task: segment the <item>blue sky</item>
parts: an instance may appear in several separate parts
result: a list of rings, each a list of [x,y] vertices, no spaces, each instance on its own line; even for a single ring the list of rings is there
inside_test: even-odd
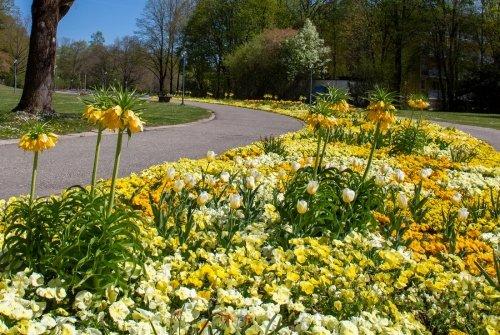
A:
[[[136,19],[140,16],[146,0],[75,0],[74,5],[60,24],[58,34],[59,38],[69,38],[75,40],[89,40],[92,33],[99,30],[103,32],[107,43],[111,43],[118,37],[134,34],[135,29]],[[20,8],[24,16],[30,15],[30,11],[32,0],[15,0],[16,5]]]

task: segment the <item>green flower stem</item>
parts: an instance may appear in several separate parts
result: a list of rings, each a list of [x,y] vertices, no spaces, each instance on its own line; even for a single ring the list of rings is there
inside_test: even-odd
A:
[[[319,133],[319,129],[318,132],[318,139],[316,153],[314,171],[314,177],[315,179],[318,171],[319,163],[319,159],[321,144],[321,136]]]
[[[102,139],[102,135],[103,129],[99,127],[97,138],[95,150],[95,154],[94,159],[92,176],[91,183],[91,197],[93,198],[95,194],[95,188],[97,175],[97,171],[100,152],[100,144]]]
[[[30,199],[30,207],[33,202],[35,197],[35,195],[36,182],[38,165],[39,152],[35,152],[34,155],[33,166],[31,182]]]
[[[121,154],[122,145],[123,137],[123,130],[119,130],[118,134],[116,150],[115,155],[115,159],[112,178],[110,196],[108,208],[108,215],[110,215],[114,204],[116,181],[118,173]]]
[[[323,161],[326,151],[326,149],[330,139],[330,134],[331,134],[330,130],[328,130],[326,136],[326,138],[324,142],[322,151],[320,157],[319,161],[318,168],[322,166]]]
[[[374,140],[372,146],[368,161],[364,174],[361,181],[361,184],[365,181],[368,175],[373,159],[374,154],[377,144],[380,133],[380,129],[381,125],[379,120],[379,122],[377,122],[374,136]]]

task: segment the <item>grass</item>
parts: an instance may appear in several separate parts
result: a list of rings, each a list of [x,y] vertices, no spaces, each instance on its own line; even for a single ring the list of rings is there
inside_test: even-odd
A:
[[[423,118],[434,121],[439,121],[465,125],[469,125],[495,129],[500,130],[500,114],[490,114],[468,113],[451,112],[433,111],[423,111],[422,114]],[[397,115],[401,117],[409,117],[412,112],[410,111],[398,111]],[[414,118],[418,118],[421,112],[414,112]]]
[[[56,93],[54,96],[53,106],[58,113],[58,117],[48,120],[49,126],[52,131],[58,134],[65,134],[89,131],[93,129],[81,116],[83,112],[84,105],[79,97],[75,95]],[[142,117],[146,122],[146,126],[174,125],[191,122],[208,117],[210,112],[200,108],[188,106],[182,106],[176,103],[171,103],[167,104],[154,102],[146,102],[144,106],[145,108],[142,112]],[[30,127],[31,122],[19,118],[16,114],[11,112],[18,102],[22,91],[18,89],[15,94],[13,88],[0,85],[0,139],[7,139],[18,138]]]

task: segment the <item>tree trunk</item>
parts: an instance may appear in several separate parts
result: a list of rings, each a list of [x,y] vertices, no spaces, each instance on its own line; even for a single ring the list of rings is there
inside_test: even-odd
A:
[[[59,22],[69,10],[73,3],[73,0],[34,0],[32,4],[32,26],[28,59],[23,92],[20,102],[14,111],[23,111],[32,114],[38,114],[51,116],[55,114],[52,104],[52,94],[55,65],[55,60],[57,45],[57,29]]]

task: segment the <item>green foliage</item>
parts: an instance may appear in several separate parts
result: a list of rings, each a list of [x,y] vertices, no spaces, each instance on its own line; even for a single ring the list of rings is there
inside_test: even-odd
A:
[[[473,159],[478,155],[478,153],[476,149],[469,146],[465,144],[461,144],[463,145],[458,145],[450,147],[450,154],[453,162],[466,163],[470,162]]]
[[[176,192],[172,190],[162,192],[158,201],[155,201],[153,195],[150,194],[150,204],[153,214],[154,223],[159,235],[165,238],[176,236],[181,244],[187,243],[191,232],[195,227],[193,213],[197,206],[196,200],[189,196],[189,192],[184,189],[182,191]]]
[[[106,212],[107,194],[92,198],[88,192],[81,188],[71,188],[59,197],[37,199],[31,206],[24,200],[16,200],[6,210],[3,220],[6,224],[5,240],[0,257],[0,265],[4,270],[14,273],[27,267],[42,274],[47,280],[55,279],[62,280],[65,286],[73,291],[88,289],[98,293],[103,293],[107,286],[116,285],[125,290],[129,290],[128,281],[131,276],[139,274],[142,264],[143,248],[140,239],[140,233],[137,223],[142,220],[140,215],[124,205],[117,206],[109,216]]]
[[[292,29],[273,29],[271,30],[266,30],[240,46],[227,56],[225,64],[229,69],[231,76],[233,89],[237,96],[259,98],[277,95],[281,97],[286,97],[296,90],[294,83],[288,80],[286,68],[283,60],[284,54],[283,45],[285,40],[297,33]]]
[[[498,291],[500,292],[500,260],[496,253],[494,249],[492,251],[492,256],[495,270],[496,278],[487,273],[487,272],[476,260],[475,263],[476,265],[479,269],[481,273],[489,284],[493,287]]]
[[[426,196],[422,196],[422,181],[420,183],[414,186],[414,193],[409,203],[409,209],[412,215],[413,220],[417,223],[422,223],[426,215],[429,211],[431,209],[427,207],[427,203],[430,199],[430,195]]]
[[[394,134],[393,141],[393,145],[390,152],[393,155],[401,154],[405,154],[409,155],[411,154],[420,152],[427,144],[429,140],[424,130],[420,129],[420,124],[414,125],[412,124],[398,131]]]
[[[287,186],[283,201],[275,204],[281,218],[281,223],[276,226],[275,237],[279,244],[286,246],[290,239],[309,236],[328,236],[333,239],[341,238],[353,231],[365,231],[375,222],[371,211],[381,208],[384,197],[382,190],[378,187],[372,179],[361,182],[361,176],[357,173],[350,170],[340,171],[334,168],[326,169],[320,169],[316,177],[319,187],[316,194],[311,195],[306,192],[307,185],[314,177],[314,172],[312,168],[306,168],[298,171],[296,175]],[[342,193],[346,187],[355,191],[355,198],[350,204],[343,201]],[[303,214],[299,214],[296,207],[299,200],[305,200],[308,204],[308,211]]]
[[[273,153],[277,154],[283,157],[287,157],[286,145],[285,147],[284,140],[280,137],[275,137],[269,136],[271,137],[266,137],[262,139],[260,145],[265,154]]]

